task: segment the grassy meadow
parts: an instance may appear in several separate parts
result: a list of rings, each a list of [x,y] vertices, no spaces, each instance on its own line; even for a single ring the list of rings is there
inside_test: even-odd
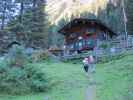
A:
[[[85,92],[89,84],[88,78],[86,76],[83,70],[82,66],[83,65],[79,63],[75,64],[68,62],[70,63],[48,63],[44,62],[40,63],[37,63],[33,65],[39,67],[46,73],[49,83],[49,88],[43,93],[33,93],[25,95],[17,95],[13,96],[0,93],[0,100],[47,100],[47,98],[49,98],[48,100],[85,100]],[[101,64],[97,64],[96,72],[97,73],[93,74],[93,78],[95,79],[96,83],[97,96],[97,100],[133,100],[133,70],[132,72],[133,66],[133,56],[131,55],[121,58],[122,59],[112,61],[107,63]]]

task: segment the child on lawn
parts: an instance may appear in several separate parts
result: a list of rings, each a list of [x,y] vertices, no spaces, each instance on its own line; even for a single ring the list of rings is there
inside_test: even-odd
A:
[[[83,63],[84,69],[87,75],[92,82],[92,80],[91,73],[95,72],[95,61],[93,56],[91,55],[88,57],[84,58]]]
[[[93,73],[91,72],[95,72],[95,67],[94,62],[95,64],[94,58],[91,54],[89,57],[84,58],[83,63],[85,72],[87,73],[89,72]]]

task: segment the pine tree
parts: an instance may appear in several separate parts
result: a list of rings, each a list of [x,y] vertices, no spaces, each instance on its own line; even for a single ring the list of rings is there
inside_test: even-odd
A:
[[[0,20],[1,30],[4,30],[5,26],[10,19],[12,19],[12,18],[14,15],[15,9],[14,8],[15,6],[12,0],[0,0],[0,18],[1,22]]]
[[[48,22],[47,24],[45,9],[45,1],[37,0],[36,1],[35,3],[35,0],[34,0],[33,4],[32,15],[32,21],[30,25],[32,26],[30,26],[32,38],[33,39],[35,40],[35,37],[37,41],[34,42],[38,42],[36,43],[41,45],[43,44],[44,47],[47,48],[48,46],[48,35],[47,30],[48,32],[47,26]],[[39,39],[40,41],[37,40]]]
[[[129,0],[125,1],[126,5],[126,9],[128,21],[127,22],[128,33],[133,35],[133,4],[132,0]]]
[[[19,14],[20,15],[16,16],[16,19],[11,21],[10,22],[8,25],[9,30],[14,33],[19,37],[22,35],[23,38],[19,38],[17,39],[22,40],[26,42],[25,44],[28,45],[32,46],[37,47],[37,46],[47,48],[48,46],[48,38],[47,34],[48,35],[47,31],[48,31],[47,27],[47,23],[45,11],[45,1],[41,0],[16,0],[16,3],[20,5],[19,8],[20,8],[19,10]]]

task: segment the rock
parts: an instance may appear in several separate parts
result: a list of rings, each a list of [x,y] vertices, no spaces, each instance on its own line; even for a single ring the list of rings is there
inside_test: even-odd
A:
[[[34,50],[33,48],[26,48],[24,51],[24,53],[30,56],[33,54]]]
[[[49,100],[49,97],[47,96],[43,99],[45,100]]]

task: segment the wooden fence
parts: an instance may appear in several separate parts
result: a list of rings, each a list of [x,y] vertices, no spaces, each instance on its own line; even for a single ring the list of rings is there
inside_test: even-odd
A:
[[[98,44],[97,48],[95,50],[86,52],[86,53],[77,54],[69,55],[62,56],[61,59],[65,60],[80,59],[81,59],[90,55],[94,55],[96,58],[96,60],[97,62],[101,60],[102,58],[110,60],[114,57],[117,57],[121,55],[129,54],[133,54],[133,36],[129,36],[127,40],[119,39],[108,41],[103,41],[99,43]],[[106,48],[99,47],[103,44],[106,44],[107,45]]]

